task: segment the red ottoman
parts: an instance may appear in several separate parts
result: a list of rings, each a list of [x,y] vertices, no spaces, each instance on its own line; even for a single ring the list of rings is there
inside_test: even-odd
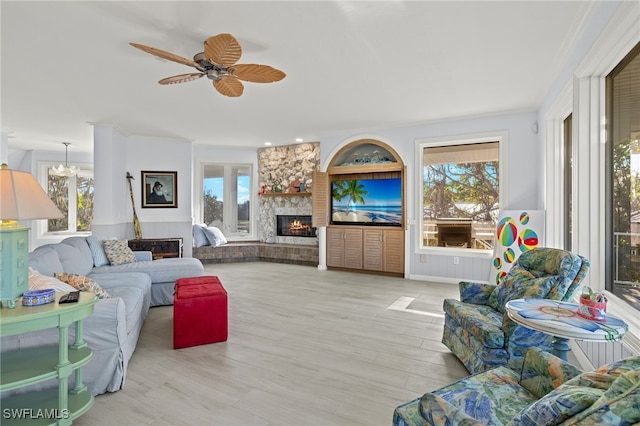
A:
[[[202,276],[190,278],[181,278],[176,281],[173,310],[174,314],[173,323],[173,340],[175,349],[217,342],[226,341],[228,336],[227,294],[220,281],[216,276]]]

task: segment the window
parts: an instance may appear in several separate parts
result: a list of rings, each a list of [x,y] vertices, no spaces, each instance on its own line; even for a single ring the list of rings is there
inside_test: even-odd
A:
[[[93,174],[92,170],[82,169],[79,174],[68,176],[58,176],[52,173],[51,166],[46,166],[46,170],[48,193],[50,197],[63,214],[63,218],[57,219],[48,219],[45,231],[49,233],[66,233],[91,232],[92,221],[93,217],[93,199],[94,193]]]
[[[607,166],[608,185],[611,195],[608,200],[609,207],[607,257],[610,261],[608,272],[607,289],[636,308],[640,310],[640,258],[638,254],[640,247],[640,44],[638,44],[607,77],[607,149],[608,153]]]
[[[421,170],[422,176],[420,212],[421,243],[420,248],[451,248],[479,250],[484,252],[493,250],[495,229],[499,210],[500,191],[499,187],[500,163],[500,138],[488,138],[481,137],[465,140],[439,141],[427,142],[420,145]]]
[[[205,164],[203,168],[203,221],[208,225],[219,227],[228,239],[241,239],[252,235],[253,212],[251,208],[252,166],[247,164],[231,165]]]

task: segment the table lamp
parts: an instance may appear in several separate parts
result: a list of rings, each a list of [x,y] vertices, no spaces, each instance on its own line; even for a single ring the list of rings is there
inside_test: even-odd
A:
[[[28,246],[28,232],[30,228],[19,225],[16,220],[27,220],[61,218],[63,215],[36,180],[30,173],[10,169],[3,163],[0,167],[0,308],[6,299],[8,308],[15,308],[15,300],[28,290]]]

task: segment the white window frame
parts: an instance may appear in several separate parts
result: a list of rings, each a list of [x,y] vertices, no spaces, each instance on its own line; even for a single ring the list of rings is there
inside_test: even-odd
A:
[[[196,223],[201,223],[204,216],[204,168],[207,166],[219,166],[224,167],[224,181],[227,182],[231,176],[230,171],[232,167],[249,168],[249,199],[250,207],[249,212],[250,232],[246,234],[232,233],[224,226],[221,230],[228,241],[248,241],[256,239],[257,219],[256,206],[257,200],[253,188],[255,187],[254,183],[256,178],[255,173],[255,165],[252,163],[220,163],[212,161],[201,161],[199,167],[200,176],[198,184],[193,186],[198,192],[197,199],[200,205],[199,211]],[[223,190],[223,200],[232,197],[237,197],[237,192],[235,188],[232,190],[229,186],[225,184]],[[229,214],[233,214],[237,215],[237,212],[230,212],[228,204],[224,208],[224,218]]]
[[[562,90],[545,115],[545,169],[546,181],[545,207],[547,219],[545,235],[548,247],[561,247],[564,229],[563,220],[564,211],[562,196],[564,181],[562,177],[563,155],[558,155],[563,143],[562,124],[568,113],[573,113],[573,162],[572,179],[573,183],[572,200],[573,217],[572,250],[588,258],[592,266],[583,283],[595,290],[604,291],[608,298],[610,309],[629,324],[629,332],[640,338],[640,319],[636,310],[613,294],[605,290],[605,207],[605,143],[606,139],[605,96],[606,77],[640,40],[640,32],[637,25],[640,10],[634,1],[621,4],[605,30],[574,72],[573,78]],[[636,352],[640,351],[640,347],[633,347]]]
[[[428,247],[423,245],[423,202],[422,192],[423,188],[423,181],[424,159],[423,150],[427,148],[493,142],[499,142],[499,192],[500,206],[506,205],[505,194],[509,193],[506,189],[506,163],[508,148],[508,133],[504,131],[494,131],[496,132],[478,133],[441,137],[416,139],[415,150],[416,171],[415,180],[415,207],[416,229],[418,233],[415,239],[416,243],[415,251],[419,254],[424,254],[469,257],[491,258],[494,250],[489,250],[466,248],[442,247]]]
[[[34,227],[38,237],[58,237],[62,236],[66,237],[71,236],[84,236],[91,235],[91,231],[71,231],[67,230],[63,231],[58,231],[48,232],[48,220],[37,220]],[[55,167],[60,163],[48,162],[38,162],[38,181],[46,193],[48,193],[48,184],[49,170],[54,167]],[[88,163],[76,164],[82,172],[79,174],[94,176],[93,165]],[[77,191],[70,191],[69,198],[69,205],[72,205],[72,200],[74,205],[77,205]],[[76,209],[70,209],[68,219],[69,223],[76,223]]]

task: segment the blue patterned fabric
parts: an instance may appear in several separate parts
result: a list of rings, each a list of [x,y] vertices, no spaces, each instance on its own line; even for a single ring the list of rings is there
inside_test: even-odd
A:
[[[393,426],[404,426],[421,425],[425,423],[418,409],[418,406],[420,402],[420,398],[401,405],[397,407],[394,411],[392,422]]]
[[[520,384],[530,392],[537,398],[541,398],[562,384],[575,377],[581,374],[581,370],[569,363],[564,361],[548,352],[535,348],[531,348],[525,355],[523,366],[520,376]]]
[[[552,336],[523,327],[510,320],[506,314],[504,305],[510,300],[522,298],[544,298],[556,300],[570,300],[577,291],[581,282],[589,269],[589,262],[582,257],[564,250],[549,248],[536,248],[521,254],[499,286],[479,283],[463,282],[459,284],[460,300],[445,299],[443,306],[445,317],[445,325],[442,341],[463,363],[470,373],[477,373],[501,365],[506,365],[515,370],[519,370],[522,364],[522,360],[528,348],[537,347],[543,350],[551,350]]]
[[[436,425],[452,424],[451,418],[468,418],[485,425],[504,425],[519,412],[536,401],[536,397],[518,384],[519,375],[506,367],[499,367],[466,378],[440,389],[422,396],[420,404],[421,415],[428,423]]]
[[[489,299],[497,286],[493,284],[487,284],[468,282],[463,281],[459,283],[460,302],[481,305],[486,305]]]
[[[394,411],[393,422],[394,426],[443,425],[507,425],[511,426],[566,425],[632,425],[640,422],[640,357],[636,356],[607,365],[590,372],[582,372],[570,364],[548,353],[532,348],[526,354],[521,374],[502,366],[470,376],[400,406]]]

